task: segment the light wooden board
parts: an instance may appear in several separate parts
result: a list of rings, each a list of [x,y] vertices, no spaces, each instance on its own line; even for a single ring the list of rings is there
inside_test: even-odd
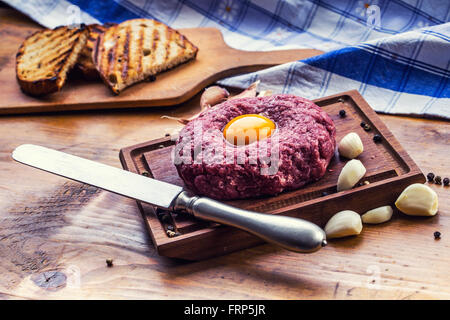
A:
[[[15,56],[19,46],[26,36],[39,28],[35,26],[23,27],[19,28],[7,19],[5,11],[0,9],[0,34],[2,38],[2,45],[0,49],[0,114],[96,109],[128,108],[176,105],[186,101],[208,85],[224,77],[258,70],[272,66],[313,56],[321,53],[321,51],[309,49],[285,50],[266,52],[256,52],[237,50],[226,45],[220,31],[214,28],[179,29],[181,33],[198,46],[199,51],[196,59],[156,76],[156,81],[139,83],[123,91],[120,95],[116,96],[100,81],[86,81],[79,75],[73,74],[61,91],[42,97],[31,97],[22,92],[16,80],[15,69]]]

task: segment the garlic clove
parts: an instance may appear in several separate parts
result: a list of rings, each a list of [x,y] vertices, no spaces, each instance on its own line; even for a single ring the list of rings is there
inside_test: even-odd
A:
[[[346,163],[346,164],[342,169],[339,175],[337,185],[337,192],[350,189],[366,174],[366,169],[363,164],[359,160],[353,159]]]
[[[230,94],[229,93],[226,89],[219,86],[212,86],[207,88],[206,88],[201,96],[200,103],[201,110],[205,110],[206,109],[222,102],[226,101]]]
[[[421,216],[433,216],[437,213],[438,209],[438,197],[435,191],[426,185],[418,183],[409,186],[402,192],[398,198],[395,203],[396,207],[402,212],[408,215]]]
[[[355,158],[363,152],[364,148],[363,149],[363,144],[358,134],[354,132],[351,132],[343,137],[339,143],[338,150],[340,155],[345,157],[351,159]]]
[[[349,210],[345,210],[335,214],[327,223],[324,230],[328,239],[335,238],[339,238],[353,235],[357,235],[361,233],[362,229],[362,223],[361,218],[359,214],[353,211]]]
[[[361,217],[363,223],[372,224],[379,224],[387,221],[391,219],[393,212],[393,210],[391,206],[381,206],[383,207],[376,208],[368,211],[364,214]]]

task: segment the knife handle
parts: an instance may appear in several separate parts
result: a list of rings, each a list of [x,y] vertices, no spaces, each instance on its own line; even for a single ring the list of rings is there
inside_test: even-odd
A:
[[[266,241],[295,252],[308,253],[316,251],[326,245],[326,236],[324,231],[317,225],[302,219],[254,212],[230,206],[206,197],[191,196],[188,192],[182,191],[174,203],[174,210],[185,210],[195,217],[239,228],[259,237]]]

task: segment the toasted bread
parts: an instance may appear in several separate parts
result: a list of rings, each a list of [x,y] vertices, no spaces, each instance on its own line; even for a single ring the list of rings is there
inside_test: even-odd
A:
[[[33,95],[41,95],[59,91],[65,82],[69,71],[75,64],[88,36],[88,32],[84,25],[77,28],[72,28],[65,26],[58,27],[52,30],[47,29],[39,31],[26,38],[20,47],[16,56],[16,75],[20,86],[24,92]]]
[[[117,24],[113,23],[106,23],[102,25],[95,24],[88,25],[89,35],[85,45],[82,50],[78,59],[77,64],[77,68],[80,69],[84,77],[89,80],[94,80],[100,78],[98,72],[92,59],[92,53],[95,46],[96,42],[100,35],[104,33],[108,28]]]
[[[135,83],[139,82],[196,57],[198,48],[177,31],[158,21],[147,19],[135,19],[123,22],[116,26],[111,27],[101,35],[93,52],[93,59],[97,69],[104,82],[109,86],[114,93],[118,94],[125,88]]]

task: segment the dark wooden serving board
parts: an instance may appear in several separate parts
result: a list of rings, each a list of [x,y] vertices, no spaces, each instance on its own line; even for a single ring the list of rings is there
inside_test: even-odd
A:
[[[199,51],[196,59],[157,76],[155,82],[142,82],[124,90],[120,95],[116,96],[100,81],[87,81],[73,73],[61,91],[42,97],[32,97],[22,93],[16,80],[15,69],[15,59],[16,53],[22,41],[30,34],[41,28],[35,25],[19,25],[13,20],[8,20],[8,12],[0,9],[0,32],[2,43],[0,50],[0,114],[10,114],[40,112],[53,112],[75,110],[125,108],[164,106],[176,105],[188,100],[205,87],[225,77],[255,71],[272,66],[306,58],[323,53],[319,50],[305,49],[270,51],[265,52],[246,51],[234,49],[225,44],[221,32],[215,28],[202,28],[180,29],[181,33],[198,46]]]
[[[296,191],[286,192],[273,197],[233,201],[227,202],[232,205],[251,210],[273,214],[287,215],[307,219],[323,227],[332,215],[344,209],[353,210],[361,214],[373,208],[385,205],[391,205],[406,186],[415,182],[425,183],[425,178],[417,166],[372,109],[357,91],[351,91],[315,100],[316,104],[323,108],[332,117],[337,129],[337,142],[348,132],[357,132],[364,143],[364,152],[358,157],[367,169],[366,176],[361,180],[371,182],[346,191],[336,192],[336,185],[339,173],[347,160],[341,159],[337,153],[329,165],[327,174],[320,180]],[[223,226],[195,219],[183,213],[164,212],[157,210],[152,206],[138,201],[138,205],[159,255],[190,260],[198,260],[231,252],[258,244],[262,241],[246,232],[231,227]],[[120,159],[124,169],[141,174],[148,174],[153,178],[179,185],[183,185],[171,160],[171,152],[174,142],[168,137],[124,148],[120,152]],[[166,231],[169,226],[173,226],[177,235],[169,238]],[[371,131],[366,132],[360,125],[361,120],[371,125]],[[372,138],[375,134],[380,134],[383,139],[381,143],[375,143]],[[348,115],[344,118],[339,117],[339,112],[342,108]],[[323,196],[323,191],[330,195]]]

